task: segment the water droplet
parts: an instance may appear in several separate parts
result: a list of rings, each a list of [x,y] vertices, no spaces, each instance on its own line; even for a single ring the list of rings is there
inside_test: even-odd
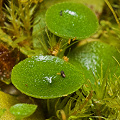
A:
[[[52,83],[52,77],[45,77],[46,80],[50,83]],[[45,81],[44,79],[43,81]]]
[[[69,14],[73,16],[78,16],[76,12],[68,10],[65,10],[64,12]]]

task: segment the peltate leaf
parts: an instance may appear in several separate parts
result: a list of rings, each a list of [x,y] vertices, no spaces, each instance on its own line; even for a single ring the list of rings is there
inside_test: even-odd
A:
[[[41,56],[35,56],[31,58],[28,58],[18,64],[13,68],[11,77],[12,81],[13,84],[22,92],[30,96],[37,98],[43,98],[43,99],[60,97],[63,96],[67,95],[77,90],[82,86],[85,81],[84,82],[84,77],[82,73],[83,72],[79,70],[75,67],[69,63],[57,57],[48,55],[44,56],[40,55]]]

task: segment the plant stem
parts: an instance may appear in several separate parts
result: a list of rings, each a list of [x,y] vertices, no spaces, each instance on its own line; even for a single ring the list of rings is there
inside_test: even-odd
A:
[[[16,22],[15,10],[13,2],[13,0],[11,2],[11,4],[9,3],[11,7],[11,13],[10,11],[11,17],[12,17],[11,22],[13,25],[14,30],[15,32],[15,36],[18,38],[20,35],[19,30],[19,26]]]
[[[2,9],[3,0],[0,0],[0,25],[3,26],[4,26],[4,17]]]
[[[86,105],[91,98],[92,98],[93,94],[93,90],[91,90],[89,94],[86,98],[83,104],[80,106],[79,111],[81,111]],[[75,111],[75,112],[68,116],[75,115],[76,115],[78,110]]]
[[[104,0],[110,9],[113,14],[116,21],[120,28],[120,23],[118,18],[116,14],[108,0]]]

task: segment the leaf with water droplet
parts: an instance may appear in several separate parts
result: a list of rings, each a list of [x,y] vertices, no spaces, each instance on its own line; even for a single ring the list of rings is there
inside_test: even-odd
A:
[[[98,78],[103,76],[104,77],[110,72],[111,75],[116,74],[118,74],[116,70],[120,71],[119,70],[119,66],[118,62],[120,62],[119,52],[117,50],[114,46],[110,46],[109,44],[103,43],[99,41],[94,41],[96,42],[93,42],[86,44],[82,46],[77,47],[72,51],[70,53],[68,57],[69,57],[69,62],[76,66],[79,69],[83,69],[85,77],[88,79],[90,79],[91,83],[93,83],[94,85],[95,80],[94,76],[96,76]]]
[[[69,63],[57,57],[48,55],[44,56],[40,55],[41,56],[36,56],[29,58],[26,59],[15,66],[12,71],[11,78],[12,82],[16,87],[16,88],[27,95],[37,98],[43,98],[43,99],[60,97],[72,93],[77,90],[83,85],[84,81],[84,77],[82,73],[83,72],[79,70],[75,67]],[[61,74],[61,71],[64,71],[65,76],[64,78]]]
[[[80,40],[88,37],[95,33],[98,27],[98,21],[94,13],[87,7],[85,5],[71,2],[62,2],[64,3],[59,3],[54,5],[49,8],[48,9],[46,13],[46,24],[49,30],[56,35],[60,37],[67,38],[73,38],[80,39]]]

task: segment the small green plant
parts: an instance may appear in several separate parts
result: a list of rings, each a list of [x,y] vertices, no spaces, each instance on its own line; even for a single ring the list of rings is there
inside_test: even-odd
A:
[[[109,21],[103,20],[101,16],[106,14],[108,12],[113,14],[119,26],[119,6],[115,6],[117,0],[110,0],[111,4],[106,0],[104,0],[112,12],[108,11],[106,13],[102,12],[104,2],[93,0],[85,1],[71,0],[44,0],[40,3],[43,0],[8,0],[8,2],[1,0],[0,5],[0,41],[3,47],[0,47],[0,66],[2,65],[2,70],[0,67],[0,77],[3,78],[7,77],[6,71],[11,65],[9,73],[13,85],[21,92],[20,95],[14,96],[4,95],[5,93],[0,92],[1,98],[1,106],[0,111],[1,119],[16,119],[21,119],[30,120],[34,119],[49,120],[88,120],[86,119],[94,120],[98,119],[99,120],[105,119],[106,120],[120,119],[120,107],[119,103],[120,99],[120,92],[119,88],[120,84],[119,79],[120,67],[119,69],[120,61],[119,55],[120,41],[119,28],[115,25],[115,21],[113,26],[109,16]],[[21,102],[15,100],[21,96],[23,92],[32,103],[32,111],[31,109],[30,104],[16,104]],[[9,54],[15,57],[15,62],[12,60],[15,66],[13,67],[9,58]],[[26,117],[32,114],[36,109],[38,105],[37,111],[31,117]],[[87,5],[96,13],[97,17],[95,15],[86,5]],[[4,87],[1,83],[0,85],[1,89],[5,89],[7,85]],[[12,53],[12,51],[16,51],[16,57]],[[98,23],[97,16],[100,21],[100,28]],[[30,102],[25,99],[25,103]],[[20,57],[22,52],[24,56]],[[98,29],[98,33],[94,34]],[[74,44],[78,42],[80,44]],[[6,50],[2,48],[7,48]],[[7,59],[9,61],[8,65]],[[39,112],[37,117],[37,112]],[[20,60],[24,61],[19,62]]]
[[[37,105],[29,104],[16,104],[12,106],[11,105],[10,111],[16,118],[16,120],[20,120],[33,114],[37,108]]]
[[[99,25],[98,26],[98,21],[96,16],[95,15],[89,8],[84,5],[80,3],[79,4],[72,2],[62,2],[64,3],[60,3],[53,5],[47,9],[45,16],[46,25],[50,31],[51,32],[55,35],[59,36],[61,38],[60,40],[60,44],[58,41],[58,47],[59,45],[58,51],[57,49],[58,53],[57,56],[60,57],[62,56],[63,57],[65,51],[68,47],[71,42],[71,38],[72,40],[72,41],[85,39],[85,38],[89,37],[94,34],[97,30]],[[52,38],[52,42],[54,43],[54,41]]]
[[[75,91],[81,87],[85,81],[83,75],[81,71],[76,69],[75,67],[70,64],[56,57],[50,56],[35,56],[37,57],[29,58],[27,59],[22,62],[14,67],[11,78],[12,82],[19,90],[28,95],[38,98],[52,98],[59,97],[70,94],[71,93]],[[77,37],[77,39],[82,39],[87,37],[94,33],[97,29],[98,27],[98,23],[97,19],[91,10],[90,10],[85,6],[81,4],[72,3],[70,2],[66,2],[68,3],[63,3],[57,4],[49,8],[46,13],[46,24],[48,28],[52,31],[54,31],[53,33],[64,38],[72,38],[70,39]],[[52,43],[55,42],[50,39],[49,40],[49,45],[53,46]],[[62,73],[59,72],[64,71],[66,75],[63,75],[67,77],[64,78]],[[62,77],[59,75],[58,76],[57,73],[61,73]],[[61,26],[64,22],[66,26]],[[88,21],[86,20],[90,20],[88,25]],[[85,10],[82,12],[83,8]],[[74,20],[72,21],[67,21],[69,20]],[[76,78],[73,77],[76,76]],[[86,28],[87,25],[87,30]],[[67,45],[65,42],[64,43]],[[74,78],[74,83],[73,81]]]

